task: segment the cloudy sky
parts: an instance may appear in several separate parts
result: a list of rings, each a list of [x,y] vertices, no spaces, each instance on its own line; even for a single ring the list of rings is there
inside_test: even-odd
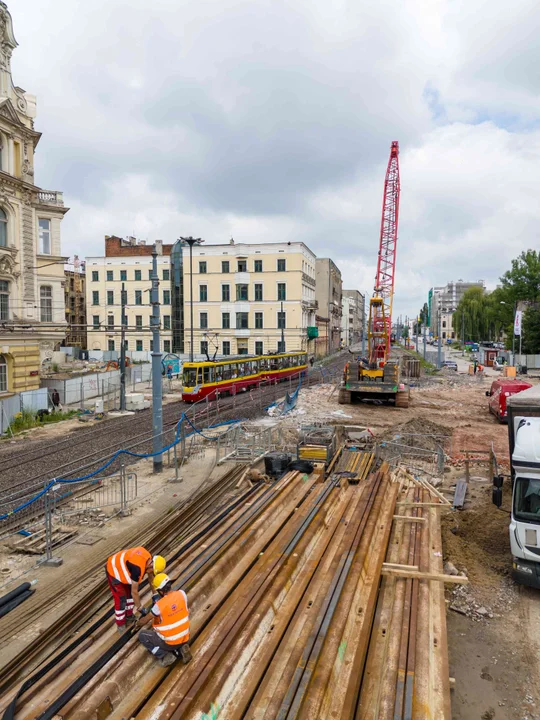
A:
[[[105,233],[171,242],[181,235],[197,235],[209,242],[303,240],[320,256],[331,255],[342,271],[345,287],[373,291],[384,175],[391,141],[399,139],[402,187],[395,311],[414,315],[424,301],[429,287],[453,279],[485,279],[490,288],[522,249],[540,247],[539,159],[540,45],[537,40],[540,11],[536,0],[378,0],[152,0],[14,0],[8,2],[19,44],[12,61],[15,84],[38,96],[37,128],[45,134],[38,147],[36,181],[42,188],[62,190],[70,210],[63,224],[64,254],[101,255]]]

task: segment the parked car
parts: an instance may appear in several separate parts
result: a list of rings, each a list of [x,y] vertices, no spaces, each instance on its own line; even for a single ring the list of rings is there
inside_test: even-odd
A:
[[[486,391],[486,395],[489,399],[488,404],[489,411],[502,423],[507,422],[507,409],[506,404],[509,397],[529,388],[533,386],[530,383],[517,379],[501,377],[493,382],[489,391]]]
[[[458,370],[458,366],[456,362],[451,360],[445,360],[442,365],[443,368],[445,368],[457,371]]]

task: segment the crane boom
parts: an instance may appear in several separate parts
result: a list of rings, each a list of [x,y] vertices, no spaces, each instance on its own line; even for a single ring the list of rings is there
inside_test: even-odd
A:
[[[398,229],[400,190],[399,157],[399,141],[392,141],[385,180],[376,278],[373,298],[370,303],[369,342],[370,340],[369,354],[371,363],[387,360],[390,352],[390,342],[391,330]]]

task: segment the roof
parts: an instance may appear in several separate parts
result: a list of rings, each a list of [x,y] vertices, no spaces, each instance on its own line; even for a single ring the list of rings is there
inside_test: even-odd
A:
[[[511,405],[513,407],[526,407],[531,405],[540,407],[540,385],[536,385],[528,389],[522,391],[511,396],[507,400],[507,405]]]

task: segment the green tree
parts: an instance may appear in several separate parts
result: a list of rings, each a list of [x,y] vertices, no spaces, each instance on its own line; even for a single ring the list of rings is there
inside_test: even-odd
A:
[[[408,327],[404,327],[401,334],[402,338],[403,338],[407,339],[409,336],[409,329]]]
[[[522,252],[519,257],[512,261],[512,268],[501,277],[502,288],[511,302],[522,301],[528,300],[534,303],[540,302],[540,251],[528,250]]]
[[[540,304],[535,304],[528,307],[523,316],[523,322],[522,326],[523,334],[523,352],[526,354],[535,354],[540,353]]]

